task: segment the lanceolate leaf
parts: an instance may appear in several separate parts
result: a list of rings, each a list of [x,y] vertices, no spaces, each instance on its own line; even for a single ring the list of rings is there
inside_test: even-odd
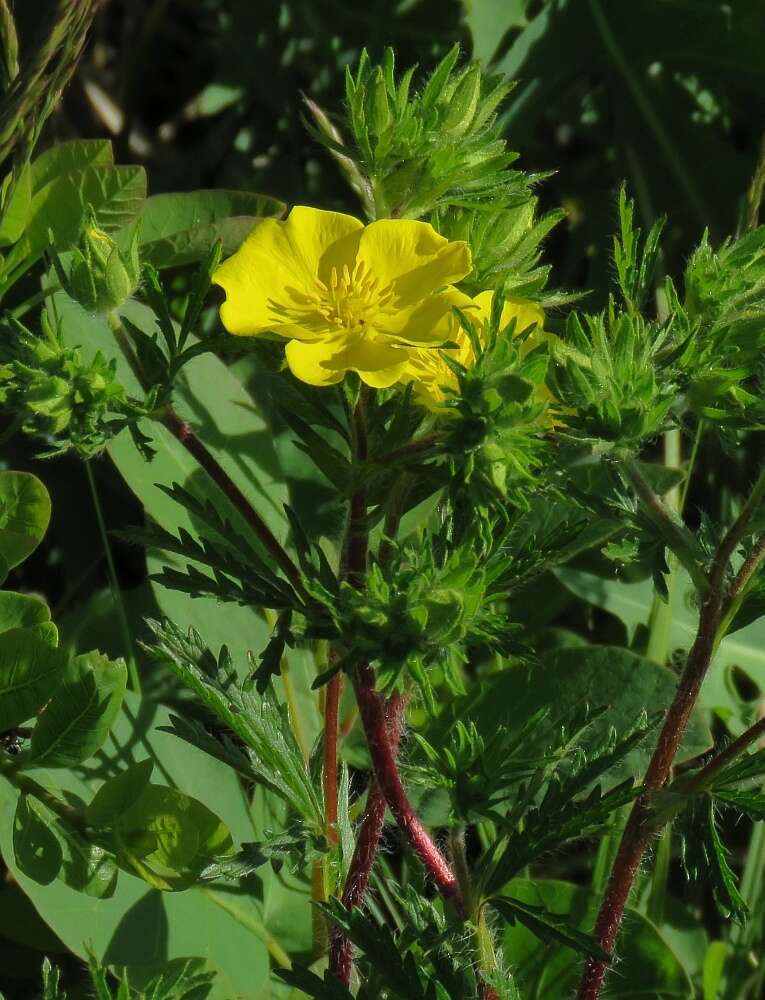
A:
[[[520,922],[542,941],[560,943],[582,954],[608,961],[610,956],[600,946],[592,935],[582,933],[566,919],[539,906],[502,895],[491,900],[492,905],[510,923]]]

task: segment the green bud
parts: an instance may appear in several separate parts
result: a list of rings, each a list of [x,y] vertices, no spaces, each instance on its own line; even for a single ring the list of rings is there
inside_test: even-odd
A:
[[[136,289],[140,280],[140,265],[138,253],[138,229],[134,230],[129,249],[125,254],[110,236],[97,227],[93,213],[84,231],[79,247],[73,251],[69,276],[65,275],[59,264],[59,277],[67,293],[89,312],[107,313],[120,307]]]
[[[475,116],[480,96],[481,86],[481,74],[479,64],[473,64],[467,71],[457,85],[449,101],[449,108],[443,122],[443,130],[452,137],[458,137],[464,135],[468,130]]]
[[[370,92],[372,108],[370,118],[374,128],[378,135],[385,131],[392,121],[388,99],[387,88],[382,70],[378,66],[372,81]]]

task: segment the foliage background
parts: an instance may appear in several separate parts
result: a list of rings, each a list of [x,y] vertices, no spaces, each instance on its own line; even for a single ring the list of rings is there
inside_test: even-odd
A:
[[[763,130],[765,8],[756,0],[512,0],[372,0],[365,4],[332,0],[110,0],[99,15],[87,52],[58,112],[47,127],[42,146],[65,138],[113,136],[117,162],[145,164],[152,192],[219,187],[252,190],[295,202],[359,213],[330,159],[312,142],[301,123],[303,93],[331,111],[341,100],[343,70],[366,44],[374,58],[391,44],[402,67],[416,61],[426,69],[455,42],[518,82],[503,116],[510,147],[519,151],[523,169],[554,173],[539,186],[542,208],[564,207],[568,216],[547,244],[554,285],[589,293],[593,309],[606,297],[617,185],[626,177],[645,225],[664,212],[670,217],[663,268],[676,274],[705,227],[715,240],[735,230],[744,192],[757,159]],[[19,589],[41,591],[50,603],[64,640],[117,655],[127,652],[108,584],[104,547],[82,463],[66,457],[41,463],[30,459],[28,440],[14,439],[4,449],[4,465],[40,474],[52,494],[54,516],[46,541],[9,583]],[[745,486],[764,451],[762,435],[751,435],[744,448],[716,439],[705,443],[688,509],[693,519],[694,500],[713,498],[724,515],[730,491]],[[629,612],[582,604],[569,587],[549,578],[543,610],[535,602],[537,628],[564,627],[601,642],[628,642]],[[10,997],[26,995],[39,970],[39,953],[62,950],[27,906],[25,920],[0,928],[0,987]],[[141,551],[111,541],[130,632],[140,636],[142,617],[157,610]],[[104,457],[92,467],[109,530],[140,521],[140,507]],[[761,665],[742,651],[732,675],[742,699],[759,699],[765,680]],[[15,5],[23,44],[33,33],[45,0]],[[177,695],[163,676],[145,678],[170,703]],[[566,876],[576,875],[576,859],[563,860]],[[298,486],[304,469],[289,470]]]

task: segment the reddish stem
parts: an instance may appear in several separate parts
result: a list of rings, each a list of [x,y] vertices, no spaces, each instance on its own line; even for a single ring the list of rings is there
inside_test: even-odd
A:
[[[324,719],[324,749],[323,784],[326,834],[329,845],[334,846],[338,843],[338,832],[337,828],[338,812],[337,752],[338,742],[338,717],[339,705],[342,688],[342,674],[338,672],[327,682]]]
[[[368,664],[361,664],[352,673],[352,680],[362,722],[377,782],[400,828],[434,880],[441,894],[445,897],[454,899],[458,909],[463,910],[462,899],[458,881],[450,865],[425,828],[410,804],[399,775],[396,759],[386,728],[381,696],[374,688],[374,676]]]
[[[619,931],[627,901],[638,870],[654,829],[651,822],[651,802],[655,793],[665,785],[712,658],[722,610],[722,591],[725,569],[735,546],[731,545],[731,534],[741,526],[737,522],[722,542],[710,571],[708,592],[701,610],[697,634],[672,703],[668,711],[644,780],[642,794],[635,802],[625,828],[594,930],[595,936],[604,951],[611,952]],[[598,1000],[609,962],[590,957],[586,962],[577,1000]]]
[[[349,867],[341,902],[349,910],[362,906],[383,830],[386,807],[386,800],[374,776],[370,785],[365,813],[359,828],[354,853]],[[336,927],[332,934],[330,949],[330,970],[345,986],[349,986],[352,966],[352,944],[347,935]],[[397,752],[400,739],[405,699],[399,694],[394,694],[389,701],[386,710],[386,724],[392,751]]]
[[[427,832],[410,804],[399,775],[396,759],[396,750],[392,747],[386,724],[383,700],[374,687],[374,675],[368,663],[361,663],[350,673],[376,779],[390,809],[403,833],[430,873],[442,895],[455,899],[459,910],[463,910],[461,895],[457,879],[449,863]],[[346,550],[347,579],[359,589],[363,589],[367,562],[368,543],[366,498],[363,488],[358,488],[352,496]],[[363,392],[354,413],[354,457],[357,463],[362,464],[367,460],[367,441],[364,411],[364,397]]]
[[[482,981],[479,981],[478,987],[480,1000],[500,1000],[499,994],[490,986]]]

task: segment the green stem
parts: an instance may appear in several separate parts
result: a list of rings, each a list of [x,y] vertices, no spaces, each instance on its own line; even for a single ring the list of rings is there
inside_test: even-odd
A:
[[[5,755],[0,755],[0,773],[23,794],[30,795],[35,798],[66,823],[81,832],[87,828],[87,824],[83,815],[79,810],[58,798],[49,790],[28,775],[17,771],[15,763],[10,763]]]
[[[658,927],[663,924],[669,872],[671,863],[672,849],[672,827],[669,823],[662,831],[657,844],[654,857],[654,869],[652,874],[650,891],[647,906],[647,915]]]
[[[136,693],[141,693],[141,686],[136,664],[135,652],[126,611],[121,591],[98,492],[90,461],[84,463],[96,515],[97,523],[106,559],[108,577],[122,634],[125,653],[127,658],[131,687]]]
[[[262,941],[273,960],[281,968],[289,969],[293,966],[290,957],[268,930],[265,925],[239,906],[231,899],[223,894],[209,889],[202,888],[199,891],[228,914],[238,923],[250,931]]]
[[[45,288],[14,308],[10,313],[13,318],[18,320],[28,312],[43,301],[61,290],[61,285],[54,284]]]
[[[293,682],[288,658],[285,653],[280,660],[280,675],[288,710],[292,730],[305,761],[308,763],[310,758],[310,748],[303,728],[301,715],[299,711],[296,692]],[[264,609],[263,613],[270,630],[274,629],[277,617],[271,609]]]

